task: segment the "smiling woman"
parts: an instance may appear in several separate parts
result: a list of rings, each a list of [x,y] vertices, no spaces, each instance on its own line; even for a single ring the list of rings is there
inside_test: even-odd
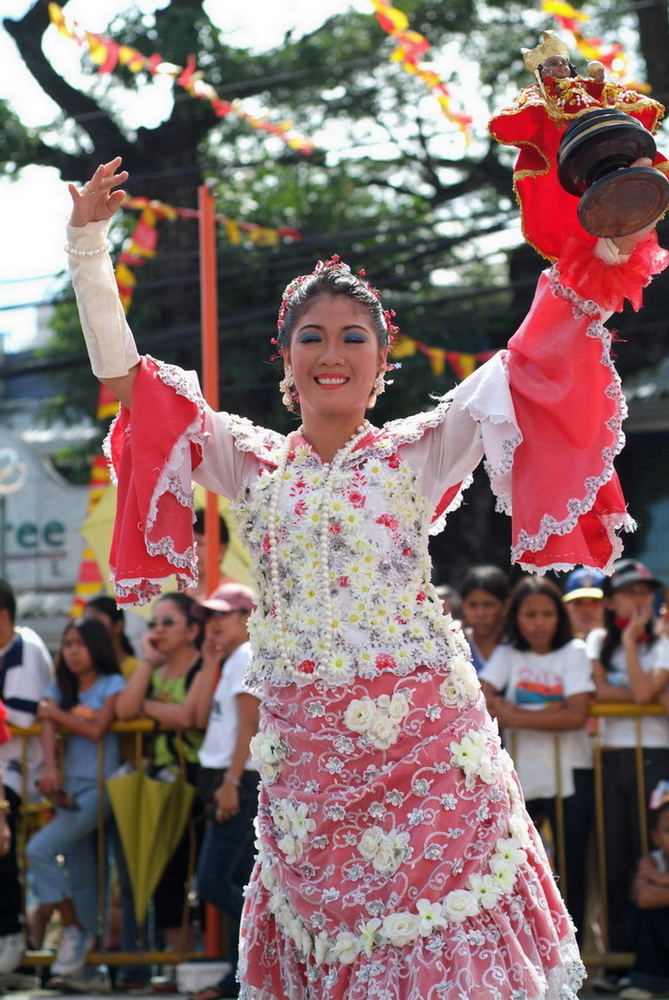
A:
[[[622,396],[609,356],[606,307],[591,300],[577,277],[567,283],[559,265],[543,275],[529,316],[508,347],[428,411],[375,428],[365,415],[383,388],[393,321],[368,282],[335,257],[290,283],[282,298],[277,339],[286,370],[280,389],[288,406],[300,406],[302,426],[286,437],[206,406],[196,381],[182,370],[139,356],[119,303],[105,241],[107,223],[123,195],[114,189],[127,178],[118,158],[100,166],[82,190],[72,187],[73,208],[67,250],[93,370],[125,404],[111,433],[110,450],[119,478],[119,508],[112,555],[119,601],[146,600],[175,569],[183,585],[193,582],[191,479],[228,497],[252,556],[258,600],[248,623],[252,652],[247,682],[264,691],[259,730],[252,747],[262,776],[258,816],[259,853],[245,900],[239,972],[243,1000],[422,1000],[439,995],[440,1000],[574,1000],[583,974],[573,929],[479,686],[463,632],[444,611],[431,579],[428,534],[440,531],[483,455],[502,509],[514,508],[514,557],[532,569],[584,562],[605,565],[619,548],[616,529],[630,524],[611,464],[619,444]],[[605,262],[586,244],[589,273],[605,267],[609,281],[643,287],[667,257],[648,236],[641,265],[632,239]]]

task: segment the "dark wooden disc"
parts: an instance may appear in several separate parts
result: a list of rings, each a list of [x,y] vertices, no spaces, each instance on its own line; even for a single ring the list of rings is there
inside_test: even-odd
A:
[[[597,236],[612,237],[629,235],[651,223],[663,213],[669,203],[669,180],[659,171],[650,167],[633,167],[616,171],[591,185],[581,197],[578,206],[579,221],[587,231]]]
[[[633,117],[615,109],[607,108],[593,110],[578,117],[567,127],[562,137],[558,151],[558,177],[561,184],[570,194],[581,195],[589,187],[606,175],[621,168],[628,167],[636,160],[642,157],[655,158],[656,148],[652,135]]]

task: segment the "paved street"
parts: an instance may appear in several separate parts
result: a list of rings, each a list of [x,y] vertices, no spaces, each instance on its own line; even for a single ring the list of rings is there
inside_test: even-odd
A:
[[[62,997],[62,992],[35,987],[28,979],[25,985],[14,984],[14,988],[3,989],[2,979],[7,977],[0,977],[0,990],[2,994],[2,1000],[49,1000]],[[130,1000],[142,1000],[142,997],[163,1000],[184,1000],[183,994],[176,993],[150,992],[145,994],[129,993],[115,991],[111,993],[88,993],[80,992],[68,994],[81,1000],[99,1000],[101,995],[113,996],[119,1000],[126,998]],[[581,1000],[611,1000],[616,996],[615,992],[608,994],[590,989],[586,987],[580,994]],[[669,1000],[669,995],[665,998],[657,996],[656,1000]]]

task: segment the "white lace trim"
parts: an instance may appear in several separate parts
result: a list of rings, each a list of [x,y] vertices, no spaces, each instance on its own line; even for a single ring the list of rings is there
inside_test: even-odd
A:
[[[616,403],[616,412],[606,423],[614,438],[615,444],[603,449],[601,456],[605,466],[601,475],[587,478],[584,484],[585,494],[580,498],[572,498],[567,503],[568,514],[561,520],[547,514],[542,516],[538,530],[534,535],[522,530],[511,552],[512,562],[541,575],[549,570],[571,569],[572,565],[556,564],[538,568],[523,562],[521,557],[526,551],[535,552],[543,549],[552,535],[568,535],[574,528],[579,518],[592,509],[598,490],[610,480],[614,472],[613,461],[624,445],[625,438],[621,428],[627,409],[619,377],[611,359],[611,335],[601,321],[602,309],[598,304],[590,300],[583,300],[571,289],[560,284],[558,268],[554,265],[548,273],[551,291],[569,301],[576,317],[591,316],[593,320],[586,332],[587,336],[599,339],[601,346],[601,363],[610,370],[611,380],[605,391],[607,396]],[[634,530],[634,521],[626,514],[610,515],[602,519],[612,548],[612,555],[603,572],[611,573],[614,560],[622,553],[622,544],[616,533],[620,530]]]
[[[383,426],[383,436],[388,435],[394,447],[413,443],[421,438],[425,432],[438,426],[443,422],[447,413],[453,402],[452,391],[441,397],[432,397],[439,402],[433,409],[390,421]]]
[[[218,415],[223,421],[232,437],[238,450],[242,452],[250,453],[262,461],[278,465],[283,450],[286,444],[286,437],[270,429],[261,427],[255,424],[247,418],[226,412],[222,412]]]

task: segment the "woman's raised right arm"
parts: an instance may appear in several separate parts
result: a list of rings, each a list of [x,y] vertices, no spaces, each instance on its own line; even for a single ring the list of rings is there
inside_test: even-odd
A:
[[[119,298],[106,238],[109,221],[122,202],[126,193],[117,187],[128,179],[127,171],[120,170],[121,158],[117,157],[107,163],[100,165],[89,180],[80,188],[73,184],[68,185],[72,201],[72,211],[68,227],[66,250],[83,331],[94,375],[126,406],[130,407],[133,386],[139,360],[139,355]]]

